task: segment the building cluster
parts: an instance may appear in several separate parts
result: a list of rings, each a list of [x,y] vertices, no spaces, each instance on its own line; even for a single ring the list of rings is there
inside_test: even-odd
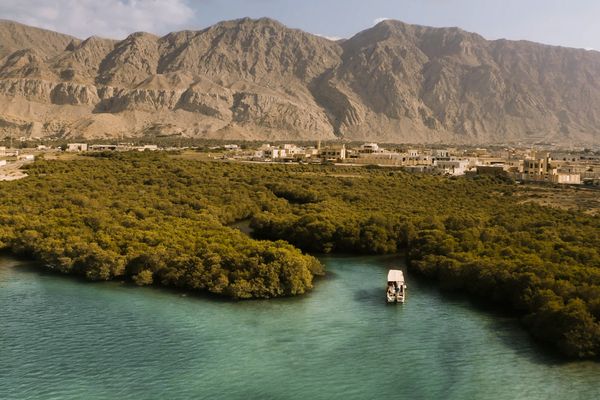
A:
[[[343,164],[358,165],[376,164],[383,166],[403,166],[407,172],[443,175],[458,175],[473,176],[485,174],[505,176],[519,181],[540,182],[563,184],[581,184],[600,185],[600,155],[588,154],[573,154],[562,152],[542,152],[530,150],[498,150],[489,152],[485,149],[432,149],[402,148],[386,149],[375,143],[366,143],[356,148],[350,149],[344,144],[336,144],[322,147],[320,143],[315,147],[300,147],[293,144],[287,144],[280,146],[262,145],[259,150],[242,157],[252,161],[275,162],[331,162]]]
[[[51,152],[60,152],[61,148],[53,148],[50,146],[40,145],[35,148],[21,149],[8,149],[4,146],[0,147],[0,166],[19,161],[33,161],[35,158],[35,154],[41,154]],[[153,151],[158,150],[172,150],[170,149],[159,149],[157,145],[153,145],[135,146],[132,144],[106,145],[89,145],[85,143],[69,143],[62,149],[68,152],[104,151],[142,151],[149,150]]]
[[[33,161],[35,157],[31,154],[22,153],[18,150],[8,149],[5,147],[0,147],[0,166],[7,165],[7,162],[11,162],[27,160],[28,161]]]
[[[141,151],[149,150],[154,151],[158,150],[158,145],[153,145],[135,146],[132,144],[126,144],[124,143],[116,145],[89,145],[85,143],[68,143],[66,150],[68,152],[73,152],[96,151],[132,151],[136,150]]]
[[[290,144],[275,146],[264,144],[256,150],[244,153],[235,143],[213,149],[228,151],[223,157],[249,161],[273,162],[330,163],[353,165],[368,165],[393,166],[402,167],[409,172],[426,174],[475,176],[483,174],[505,176],[519,181],[552,183],[557,184],[583,184],[600,186],[600,152],[577,152],[520,150],[512,149],[488,151],[484,149],[434,149],[403,147],[387,149],[375,143],[365,143],[355,148],[347,148],[345,144],[338,143],[322,147],[319,141],[317,146],[307,147]],[[69,152],[102,151],[120,151],[171,150],[171,148],[160,148],[155,145],[136,146],[126,143],[107,145],[89,145],[85,143],[70,143],[63,149]],[[10,161],[33,158],[32,154],[19,154],[18,150],[8,150],[4,147],[0,147],[0,166]],[[38,146],[37,151],[52,150],[48,146]]]

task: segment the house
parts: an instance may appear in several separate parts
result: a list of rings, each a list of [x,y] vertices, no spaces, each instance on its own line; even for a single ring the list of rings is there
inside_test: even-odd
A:
[[[91,145],[90,148],[91,151],[115,151],[117,148],[117,146],[115,145]]]
[[[437,167],[429,165],[415,165],[413,166],[407,166],[405,170],[408,172],[415,173],[428,174],[432,174],[441,173],[439,172]]]
[[[439,150],[435,149],[437,150],[432,150],[431,153],[432,158],[437,159],[441,159],[439,158],[445,159],[450,158],[450,151],[448,150]]]
[[[285,144],[281,147],[287,151],[285,152],[289,155],[292,154],[296,154],[299,150],[299,148],[294,144]]]
[[[286,154],[285,150],[284,150],[274,147],[269,146],[269,147],[262,150],[263,158],[266,159],[274,160],[279,158],[283,158],[287,155]]]
[[[88,145],[87,144],[77,143],[73,143],[71,144],[67,144],[67,148],[66,151],[71,152],[76,152],[87,151],[88,147]]]
[[[318,153],[318,157],[322,159],[327,159],[344,160],[346,157],[346,151],[345,144],[336,144],[331,146],[325,147],[320,149]]]
[[[495,165],[480,165],[476,166],[477,175],[484,175],[503,176],[507,176],[507,172],[505,170],[505,166],[502,164],[497,164]]]
[[[406,159],[403,161],[405,165],[413,166],[422,165],[432,165],[433,163],[432,156],[424,154],[419,154],[418,150],[409,150],[406,155]]]
[[[366,143],[360,146],[362,147],[358,150],[358,153],[363,154],[370,154],[379,152],[379,146],[375,143]]]
[[[311,157],[319,155],[318,154],[319,150],[313,147],[309,147],[304,150],[304,156],[307,158]]]
[[[558,172],[562,173],[571,174],[585,174],[589,167],[588,166],[578,165],[562,165],[558,168]]]
[[[553,153],[550,155],[552,159],[556,161],[575,162],[580,162],[581,158],[581,156],[568,153]]]
[[[359,153],[358,158],[352,158],[350,162],[357,164],[367,164],[390,165],[404,165],[406,158],[406,154],[402,154],[391,152],[380,152],[378,153]]]
[[[506,159],[510,158],[511,154],[511,152],[507,150],[496,150],[491,153],[491,155],[493,158],[502,159]]]
[[[146,151],[144,150],[154,151],[158,150],[158,146],[156,145],[145,145],[142,147],[137,147],[137,150],[141,152]]]
[[[463,175],[469,166],[469,161],[467,160],[458,159],[451,156],[449,160],[436,160],[434,164],[438,169],[442,170],[447,173],[454,175]]]
[[[522,172],[518,171],[510,171],[508,175],[515,179],[532,182],[542,182],[558,184],[581,184],[581,177],[579,173],[573,172],[586,169],[584,168],[577,169],[572,166],[567,166],[571,168],[566,168],[567,173],[558,169],[562,168],[563,161],[554,161],[549,153],[537,152],[532,152],[533,157],[526,158],[523,162]]]

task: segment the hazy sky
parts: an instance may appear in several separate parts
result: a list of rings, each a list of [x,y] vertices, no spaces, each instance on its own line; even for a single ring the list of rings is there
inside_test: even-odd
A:
[[[476,32],[488,39],[522,39],[562,46],[600,49],[600,1],[595,0],[364,0],[130,0],[0,0],[0,19],[8,19],[69,34],[83,39],[92,35],[120,39],[135,31],[145,31],[161,35],[175,30],[204,28],[220,21],[247,17],[272,17],[290,27],[325,36],[349,38],[360,31],[369,28],[382,18],[396,19],[409,23],[438,27],[457,26],[469,31]]]

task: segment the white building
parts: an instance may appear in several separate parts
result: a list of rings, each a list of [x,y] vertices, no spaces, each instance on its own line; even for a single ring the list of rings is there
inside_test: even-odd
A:
[[[88,146],[87,144],[77,143],[73,143],[71,144],[67,144],[67,149],[66,151],[70,152],[74,152],[87,151]]]
[[[438,169],[442,170],[447,173],[455,175],[463,175],[469,167],[469,161],[455,158],[451,158],[450,160],[436,160],[434,164]]]
[[[137,150],[141,152],[145,151],[146,150],[154,151],[158,150],[158,146],[156,145],[145,145],[142,147],[138,147]]]
[[[375,143],[366,143],[360,146],[362,147],[357,151],[362,154],[367,154],[376,153],[380,152],[379,146]]]
[[[274,160],[280,158],[285,158],[286,156],[286,152],[285,150],[274,147],[269,146],[268,148],[262,150],[262,155],[264,159],[269,159]]]

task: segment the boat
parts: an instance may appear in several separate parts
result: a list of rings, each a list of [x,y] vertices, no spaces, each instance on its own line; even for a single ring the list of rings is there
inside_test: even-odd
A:
[[[400,270],[390,270],[388,274],[387,285],[387,301],[391,303],[394,302],[399,302],[404,303],[406,295],[406,286],[404,280],[403,272]]]

